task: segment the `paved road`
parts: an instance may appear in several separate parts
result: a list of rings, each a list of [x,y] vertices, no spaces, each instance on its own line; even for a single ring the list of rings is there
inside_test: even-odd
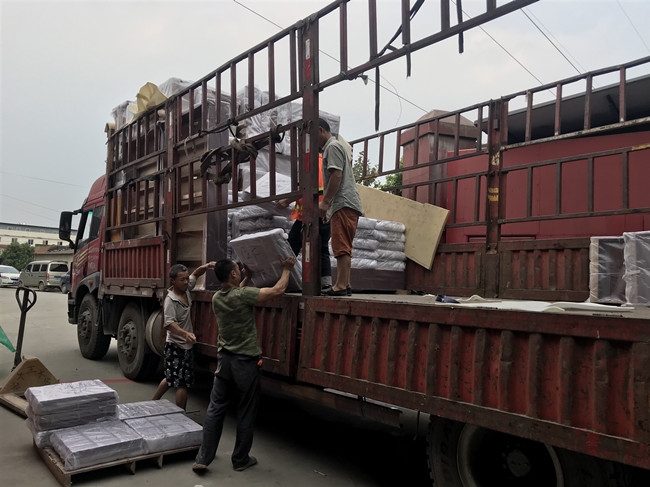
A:
[[[120,467],[74,477],[75,485],[106,487],[130,485],[164,487],[310,486],[363,487],[430,487],[425,452],[425,442],[416,430],[422,431],[426,425],[417,428],[411,421],[399,431],[361,423],[353,418],[344,417],[332,412],[308,408],[284,398],[265,395],[262,402],[252,453],[259,459],[258,465],[242,473],[232,471],[229,458],[234,441],[234,421],[231,416],[227,420],[217,458],[206,475],[198,478],[191,470],[192,456],[166,458],[162,469],[140,462],[133,477]],[[61,381],[101,379],[118,392],[121,403],[151,399],[156,383],[135,383],[124,378],[119,368],[114,341],[106,357],[100,361],[90,361],[82,358],[77,347],[75,326],[67,324],[65,296],[57,292],[38,292],[36,305],[26,314],[26,328],[22,350],[24,355],[37,357]],[[0,485],[16,487],[55,487],[59,485],[33,448],[31,435],[20,416],[0,406]],[[0,324],[12,342],[16,344],[21,312],[15,298],[15,289],[0,288]],[[202,424],[208,400],[209,385],[192,391],[188,401],[188,415]],[[9,376],[15,355],[0,345],[0,379]],[[167,398],[174,401],[169,392]]]

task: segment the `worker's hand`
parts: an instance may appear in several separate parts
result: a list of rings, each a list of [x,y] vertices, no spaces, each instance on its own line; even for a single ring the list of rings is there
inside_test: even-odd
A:
[[[290,202],[290,200],[286,198],[282,199],[281,199],[276,202],[276,206],[281,209],[287,208]]]
[[[292,269],[296,262],[296,258],[293,256],[281,261],[281,265],[283,269]]]
[[[196,342],[196,337],[194,333],[188,332],[185,337],[185,340],[190,343],[193,344],[197,343]]]
[[[215,261],[211,261],[204,264],[207,269],[214,269],[216,262]]]
[[[326,220],[326,216],[327,212],[330,207],[330,202],[325,202],[327,201],[323,200],[319,202],[319,217],[323,219],[324,223]]]

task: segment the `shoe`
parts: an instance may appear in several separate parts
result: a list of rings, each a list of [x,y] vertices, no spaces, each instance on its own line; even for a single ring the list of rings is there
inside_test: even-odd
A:
[[[252,466],[256,465],[258,463],[255,457],[251,456],[249,456],[248,461],[244,464],[240,466],[237,467],[233,466],[233,470],[240,472],[245,470]]]
[[[347,296],[347,289],[336,290],[336,291],[331,288],[328,290],[323,292],[323,295],[330,296]]]
[[[350,287],[347,287],[346,290],[346,294],[347,296],[351,296],[352,295],[352,291]]]
[[[192,470],[196,473],[199,474],[206,473],[204,472],[208,469],[207,465],[198,463],[194,463],[192,466]]]
[[[327,286],[322,286],[321,289],[321,293],[323,293],[327,291],[331,290],[332,285],[325,285]]]

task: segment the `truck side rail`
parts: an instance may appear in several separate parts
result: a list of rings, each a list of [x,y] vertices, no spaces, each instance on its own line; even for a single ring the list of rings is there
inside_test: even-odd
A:
[[[332,300],[306,298],[298,380],[400,406],[475,424],[514,435],[537,439],[558,446],[649,469],[650,413],[647,406],[650,399],[650,332],[647,319],[584,315],[472,309],[437,305],[418,296],[403,296],[386,303],[379,300]]]

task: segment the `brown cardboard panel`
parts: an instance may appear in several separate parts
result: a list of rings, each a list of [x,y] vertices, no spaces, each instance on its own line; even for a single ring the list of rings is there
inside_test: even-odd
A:
[[[357,184],[363,207],[365,217],[383,220],[402,222],[406,227],[406,234],[405,253],[408,258],[428,269],[432,267],[434,257],[449,213],[447,209],[428,204],[421,203],[361,185]]]

